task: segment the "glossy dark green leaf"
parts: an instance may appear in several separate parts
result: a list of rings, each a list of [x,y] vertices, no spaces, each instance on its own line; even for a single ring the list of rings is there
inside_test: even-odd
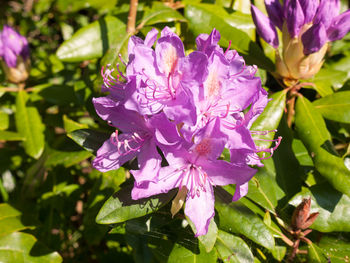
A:
[[[215,244],[217,237],[218,233],[218,229],[214,219],[212,219],[209,225],[208,232],[206,235],[198,236],[199,241],[200,241],[205,248],[206,252],[210,252],[213,248]],[[196,229],[194,224],[187,216],[186,218],[190,225],[194,233],[196,233]]]
[[[217,240],[215,246],[217,250],[220,259],[225,262],[240,263],[253,263],[254,259],[253,255],[248,246],[241,238],[228,233],[221,230],[219,230]]]
[[[138,23],[139,23],[138,28],[148,25],[153,25],[159,23],[164,23],[176,21],[186,22],[186,19],[177,11],[167,6],[160,2],[155,2],[154,0],[151,7],[145,6],[144,9],[144,13],[142,17]]]
[[[6,131],[1,131],[0,129],[0,142],[1,140],[8,141],[22,141],[26,139],[20,134],[16,132]]]
[[[294,139],[292,143],[293,152],[295,153],[295,156],[301,165],[306,166],[313,166],[313,162],[307,150],[301,140],[297,139]]]
[[[189,263],[204,262],[213,263],[217,262],[217,255],[215,250],[213,250],[209,253],[206,252],[204,246],[203,248],[201,244],[199,244],[200,252],[199,254],[195,254],[191,251],[184,247],[176,243],[170,255],[168,261],[168,263]]]
[[[8,235],[0,236],[0,262],[17,263],[17,262],[36,263],[57,263],[62,262],[62,258],[57,252],[53,252],[48,249],[42,244],[37,241],[35,237],[29,234],[20,232],[15,232]]]
[[[68,134],[68,138],[69,137],[73,140],[79,145],[88,151],[95,153],[101,147],[105,140],[106,140],[111,136],[108,134],[104,133],[93,130],[87,129],[78,129],[80,130],[75,130],[69,133]]]
[[[333,263],[343,263],[349,261],[350,253],[350,243],[349,239],[347,239],[339,235],[339,237],[327,236],[323,236],[321,240],[318,244],[319,248],[321,248],[325,256]]]
[[[270,249],[274,248],[274,238],[267,226],[264,223],[258,216],[242,204],[240,201],[228,204],[217,201],[215,206],[218,213],[220,219],[219,221],[220,223],[219,228],[223,230],[228,232],[241,234],[245,236],[260,245]]]
[[[335,121],[346,123],[350,123],[350,91],[344,91],[342,92],[338,92],[324,97],[313,102],[314,107],[326,118]]]
[[[323,183],[314,185],[309,188],[303,188],[301,192],[294,196],[290,203],[295,206],[299,205],[303,198],[312,197],[311,208],[311,212],[319,212],[319,215],[316,220],[311,227],[312,228],[322,232],[343,231],[350,232],[350,223],[348,213],[350,205],[350,199],[348,196],[341,193],[332,188],[328,183]]]
[[[96,218],[96,222],[100,224],[111,224],[120,223],[128,220],[146,215],[152,213],[156,211],[170,201],[175,195],[175,190],[165,194],[156,195],[146,199],[132,200],[131,195],[132,185],[127,185],[110,197],[105,203],[98,214]]]
[[[274,65],[264,54],[257,44],[251,40],[249,36],[243,31],[236,28],[237,22],[226,10],[220,7],[207,4],[188,4],[185,9],[185,16],[189,21],[189,27],[196,36],[202,33],[210,33],[214,27],[220,32],[221,36],[220,44],[227,47],[231,40],[231,47],[236,50],[245,57],[247,64],[255,64],[270,71],[273,71]]]
[[[302,179],[304,176],[304,172],[299,163],[293,151],[292,147],[293,135],[290,129],[287,124],[285,116],[283,117],[278,128],[277,135],[283,138],[279,146],[275,151],[273,156],[273,160],[275,165],[276,175],[276,182],[279,186],[283,190],[285,194],[284,201],[280,205],[286,204],[290,197],[300,191],[302,183]]]
[[[22,90],[17,93],[16,104],[16,112],[15,116],[17,129],[20,135],[26,139],[23,143],[24,148],[27,154],[32,157],[38,159],[42,153],[44,149],[45,138],[44,137],[44,130],[45,128],[42,122],[41,117],[37,109],[33,106],[27,106],[28,97],[27,93]]]
[[[315,76],[315,77],[309,80],[306,81],[309,82],[313,82],[315,85],[315,90],[323,97],[331,94],[335,92],[334,91],[333,88],[338,89],[342,87],[347,78],[347,73],[342,71],[335,70],[330,68],[322,68]]]
[[[126,34],[126,25],[116,17],[107,16],[80,29],[74,34],[72,38],[64,42],[59,48],[56,53],[57,56],[60,60],[68,62],[78,62],[82,61],[101,57],[115,42],[123,38]]]
[[[253,124],[251,130],[256,131],[269,131],[277,129],[284,112],[286,100],[286,91],[281,91],[273,94],[268,98],[273,99],[268,103],[263,112],[257,119]],[[255,142],[257,146],[267,148],[271,146],[271,142],[267,141],[259,140],[260,139],[265,139],[269,140],[273,139],[275,134],[274,132],[271,132],[266,135],[254,135]]]
[[[284,192],[279,186],[276,181],[276,173],[274,165],[272,159],[264,161],[265,166],[258,169],[258,171],[255,175],[253,179],[249,181],[249,189],[247,197],[261,205],[263,207],[270,211],[275,212],[276,206],[277,208],[278,200],[284,197]]]
[[[277,135],[282,137],[281,143],[273,155],[272,159],[263,160],[264,167],[258,168],[258,171],[254,177],[249,183],[249,190],[246,196],[262,206],[266,209],[274,213],[278,204],[283,206],[293,195],[300,191],[302,181],[301,179],[304,174],[293,152],[291,145],[293,138],[289,128],[287,126],[285,118],[283,118],[278,127]],[[280,202],[282,198],[284,202]]]
[[[327,179],[335,189],[350,196],[350,172],[344,164],[343,160],[339,157],[335,155],[332,147],[331,138],[321,114],[319,113],[307,99],[303,97],[298,97],[296,105],[296,112],[295,123],[299,138],[301,139],[313,160],[315,166],[321,175]]]

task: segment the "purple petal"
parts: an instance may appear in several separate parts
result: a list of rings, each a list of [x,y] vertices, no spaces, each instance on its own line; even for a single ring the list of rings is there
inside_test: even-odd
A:
[[[162,159],[157,150],[154,140],[150,140],[144,144],[137,157],[140,170],[130,170],[130,171],[133,175],[135,179],[135,185],[139,185],[143,182],[147,181],[156,182],[158,176],[158,172],[161,167],[161,163]]]
[[[327,34],[329,41],[333,41],[342,39],[349,31],[350,29],[350,10],[347,11],[338,16],[333,19],[331,24],[327,30]]]
[[[321,0],[316,14],[313,22],[314,24],[323,23],[324,27],[327,29],[330,25],[333,19],[334,18],[339,14],[340,8],[340,4],[339,0]]]
[[[248,192],[248,182],[245,183],[241,185],[236,185],[236,189],[234,194],[233,197],[232,201],[237,201],[241,198],[245,196]]]
[[[243,184],[249,181],[253,177],[257,170],[250,167],[248,165],[240,166],[221,160],[213,160],[215,161],[209,160],[201,160],[200,164],[205,172],[206,172],[211,181],[213,185],[217,185],[222,186],[230,184]]]
[[[194,125],[196,121],[196,111],[195,106],[190,97],[183,91],[176,94],[176,98],[167,102],[167,105],[163,110],[167,117],[172,120],[177,124],[183,122],[192,125]]]
[[[304,49],[303,51],[305,55],[310,55],[308,54],[314,53],[320,50],[324,45],[327,41],[327,35],[326,30],[323,24],[321,23],[317,23],[319,24],[315,24],[304,33],[301,38],[303,43]]]
[[[178,37],[167,25],[161,32],[161,37],[172,36]]]
[[[207,68],[208,64],[208,57],[204,54],[202,52],[194,51],[187,56],[179,60],[179,69],[181,76],[181,84],[187,86],[189,90],[192,90],[194,85],[199,85],[203,83],[206,77],[208,72]]]
[[[213,51],[217,49],[220,50],[222,49],[217,45],[221,37],[219,31],[218,31],[214,28],[210,34],[211,35],[205,34],[200,34],[196,39],[197,50],[202,52],[206,54],[209,57]]]
[[[227,89],[224,94],[224,98],[229,98],[226,100],[230,101],[231,105],[235,105],[241,111],[245,109],[251,104],[261,88],[261,79],[257,77],[252,78],[254,79],[249,79],[242,77],[235,79],[231,82],[230,89]]]
[[[23,58],[25,61],[28,57],[29,59],[29,54],[30,52],[28,43],[27,39],[23,36],[20,36],[21,39],[23,44],[23,47],[20,53],[20,54]]]
[[[299,0],[291,0],[289,1],[288,1],[285,7],[286,20],[287,24],[288,31],[292,38],[296,37],[299,33],[301,28],[304,24],[305,18],[303,10],[299,2]]]
[[[256,150],[254,141],[253,140],[250,132],[248,128],[243,125],[238,125],[240,126],[235,127],[235,129],[226,129],[222,128],[223,130],[229,137],[227,144],[227,148],[231,150],[238,150],[236,149],[245,150],[250,152],[254,152]],[[231,162],[233,162],[232,155],[231,157]]]
[[[134,158],[139,153],[136,151],[127,151],[123,148],[118,149],[118,147],[112,142],[114,134],[113,134],[110,139],[106,140],[97,152],[97,156],[93,161],[93,167],[102,172],[106,172],[111,170],[115,170],[117,169],[126,162]],[[130,140],[132,134],[123,134],[119,136],[120,141],[126,140]],[[131,145],[135,147],[138,145]]]
[[[177,143],[180,139],[176,126],[174,122],[170,122],[164,113],[159,113],[161,114],[154,115],[150,120],[150,124],[155,130],[155,137],[157,141],[157,144],[169,145],[173,145]]]
[[[251,5],[251,11],[253,20],[256,26],[257,31],[260,36],[261,37],[269,44],[276,48],[278,47],[279,43],[277,32],[274,25],[269,18],[264,15],[260,10],[253,5]]]
[[[145,38],[144,44],[148,47],[152,47],[155,42],[157,39],[158,34],[158,30],[154,28],[153,29],[149,31]]]
[[[93,103],[96,111],[99,116],[104,120],[110,121],[113,126],[116,127],[124,132],[132,132],[140,130],[144,130],[148,128],[145,127],[145,122],[142,116],[140,116],[137,112],[128,110],[118,103],[107,97],[102,97],[98,98],[93,98]]]
[[[192,198],[188,193],[185,206],[185,213],[195,225],[197,231],[195,237],[199,236],[204,235],[208,232],[208,228],[211,220],[215,215],[214,206],[215,200],[212,186],[207,182],[205,187],[207,191],[200,191],[199,197],[197,194]]]
[[[158,39],[157,45],[155,49],[157,65],[160,72],[164,74],[167,78],[171,72],[172,74],[176,68],[179,58],[184,57],[185,55],[183,44],[180,38],[175,35],[170,36],[165,36]]]
[[[17,57],[15,53],[9,48],[6,45],[4,48],[4,58],[5,62],[8,66],[9,67],[15,68],[17,65]]]
[[[139,185],[135,183],[131,195],[132,199],[137,200],[137,199],[146,198],[158,194],[162,193],[166,193],[171,190],[179,186],[179,182],[181,178],[179,175],[183,171],[179,171],[175,168],[171,166],[166,166],[168,167],[163,167],[159,170],[158,175],[158,179],[159,179],[156,183],[152,182],[144,182]]]
[[[311,22],[313,19],[316,13],[317,9],[319,5],[319,0],[299,0],[299,2],[302,8],[304,15],[305,19],[304,23],[306,24]]]
[[[23,45],[22,36],[12,28],[6,25],[3,28],[2,34],[2,38],[4,46],[5,46],[12,50],[13,54],[14,52],[16,56],[20,54],[23,47]]]
[[[195,152],[206,159],[215,159],[219,158],[224,148],[227,141],[228,136],[222,132],[221,133],[220,126],[220,120],[217,116],[216,118],[212,120],[204,127],[197,132],[193,139],[195,144],[192,148]]]
[[[274,24],[281,30],[282,30],[283,22],[283,10],[279,0],[265,0],[265,6],[269,17]]]
[[[249,129],[250,128],[252,124],[256,119],[264,110],[269,100],[268,99],[268,94],[266,90],[264,88],[260,87],[260,88],[257,92],[252,100],[252,104],[251,107],[247,113],[246,113],[244,118],[245,118],[246,125]]]

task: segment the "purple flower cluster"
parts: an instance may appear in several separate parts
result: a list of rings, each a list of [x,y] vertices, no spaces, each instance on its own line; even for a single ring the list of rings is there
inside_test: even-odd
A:
[[[276,27],[282,32],[283,38],[283,48],[282,59],[277,51],[276,63],[278,72],[284,77],[295,79],[309,78],[318,72],[323,62],[323,58],[329,42],[341,39],[350,31],[350,10],[339,15],[340,7],[340,0],[284,0],[283,7],[278,0],[265,0],[265,5],[268,16],[267,17],[257,8],[253,5],[251,6],[252,16],[257,29],[258,34],[268,43],[277,49],[279,45],[279,41]]]
[[[4,60],[8,67],[15,68],[17,65],[18,56],[21,56],[24,61],[29,58],[29,48],[28,43],[25,37],[21,35],[9,26],[5,25],[0,33],[0,57]]]
[[[0,33],[0,61],[8,80],[14,83],[19,83],[23,82],[28,78],[29,74],[30,63],[29,54],[29,48],[27,40],[24,36],[21,35],[12,28],[6,25],[5,25]]]
[[[233,199],[237,200],[247,192],[248,182],[257,171],[249,165],[262,165],[260,161],[264,154],[271,155],[274,149],[258,149],[252,138],[252,134],[257,133],[249,130],[253,122],[264,109],[268,101],[267,92],[262,88],[260,78],[256,77],[256,66],[246,66],[242,57],[232,50],[223,51],[218,44],[221,35],[214,29],[210,35],[202,34],[196,38],[197,49],[186,56],[182,40],[167,27],[162,30],[160,37],[157,41],[158,32],[155,28],[149,32],[144,40],[135,36],[131,37],[128,46],[129,61],[126,65],[126,74],[121,73],[117,64],[118,76],[113,75],[113,70],[109,67],[101,69],[104,82],[101,90],[110,92],[107,97],[94,98],[93,102],[98,115],[117,129],[98,151],[93,163],[94,167],[103,172],[118,168],[132,158],[137,157],[139,169],[131,171],[135,179],[132,198],[139,199],[166,192],[174,188],[179,190],[173,202],[172,213],[177,213],[186,201],[185,213],[194,223],[197,231],[196,236],[207,234],[209,224],[214,215],[214,199],[213,186],[236,184],[236,191]],[[225,147],[230,151],[230,162],[219,159]],[[169,165],[162,168],[160,150]]]

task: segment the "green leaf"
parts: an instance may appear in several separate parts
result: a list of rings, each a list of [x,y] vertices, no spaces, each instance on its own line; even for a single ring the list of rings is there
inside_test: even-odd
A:
[[[223,231],[219,229],[217,240],[215,246],[218,251],[219,257],[223,262],[242,263],[253,263],[254,259],[253,255],[248,246],[242,239],[238,237]]]
[[[243,205],[240,201],[234,203],[226,204],[217,201],[215,206],[220,218],[219,222],[220,222],[219,228],[225,231],[232,233],[236,233],[241,234],[252,240],[258,244],[268,249],[274,249],[274,238],[268,228],[260,218],[250,210]]]
[[[321,248],[325,256],[333,263],[345,263],[349,261],[350,249],[350,241],[340,236],[336,238],[337,237],[327,236],[323,236],[319,244],[318,243],[319,248]]]
[[[218,233],[218,229],[216,224],[213,218],[212,219],[209,225],[208,232],[206,235],[198,236],[199,241],[200,241],[205,248],[206,252],[210,252],[213,248],[215,244],[217,237]],[[187,217],[186,218],[194,233],[198,232],[197,231],[195,226],[193,222]]]
[[[22,141],[26,139],[20,134],[16,132],[6,131],[1,131],[0,129],[0,142],[1,140],[8,141]]]
[[[17,93],[16,104],[16,112],[15,116],[17,129],[21,136],[25,137],[25,141],[23,142],[24,148],[27,154],[36,159],[40,157],[44,149],[45,140],[44,135],[44,130],[45,128],[41,120],[41,116],[36,108],[32,106],[27,106],[28,95],[25,91],[21,90]]]
[[[278,185],[276,181],[276,174],[274,165],[272,159],[264,160],[264,167],[259,167],[257,172],[252,180],[249,181],[249,190],[246,196],[259,204],[263,207],[272,212],[275,213],[275,209],[278,203],[278,200],[284,197],[284,193],[282,189]]]
[[[285,118],[283,118],[278,128],[278,136],[282,137],[281,143],[275,152],[272,159],[263,160],[264,167],[259,167],[257,172],[253,179],[249,183],[249,190],[246,196],[262,206],[266,209],[274,213],[277,205],[283,206],[293,195],[300,191],[302,183],[301,179],[304,174],[292,150],[292,142],[293,138],[289,128],[287,126]]]
[[[14,232],[28,228],[28,227],[24,225],[21,221],[21,213],[17,210],[11,206],[5,203],[1,204],[0,205],[0,237],[11,233]]]
[[[177,11],[167,6],[160,2],[152,2],[152,6],[150,8],[146,5],[144,9],[144,13],[142,17],[138,22],[138,26],[139,28],[144,26],[157,24],[158,23],[164,23],[177,21],[186,22],[186,19]]]
[[[325,96],[332,94],[334,92],[332,88],[338,89],[342,87],[347,78],[347,73],[342,71],[335,70],[330,68],[322,68],[315,76],[314,78],[307,80],[307,82],[312,82],[316,85],[315,89],[322,97]]]
[[[189,26],[190,28],[196,36],[202,33],[210,33],[214,27],[220,32],[221,36],[220,44],[226,47],[229,45],[229,41],[231,41],[231,47],[236,50],[245,57],[247,64],[255,64],[270,71],[273,71],[274,67],[273,63],[265,56],[263,52],[255,42],[253,42],[247,34],[241,30],[236,28],[238,22],[237,18],[233,17],[223,8],[207,4],[191,4],[186,6],[185,11],[185,16],[189,21]]]
[[[67,133],[69,133],[75,130],[83,129],[88,128],[88,125],[79,123],[69,118],[65,115],[63,115],[63,119],[64,129],[65,129]]]
[[[313,162],[310,156],[309,155],[307,150],[301,140],[297,139],[294,139],[292,143],[292,147],[293,151],[295,154],[295,156],[301,165],[306,166],[313,166]]]
[[[56,53],[57,56],[60,60],[68,62],[78,62],[86,60],[93,59],[101,57],[108,49],[111,46],[117,41],[121,39],[125,36],[126,29],[126,25],[121,21],[117,18],[112,16],[107,16],[80,29],[74,34],[72,38],[64,42],[58,49]]]
[[[286,100],[286,93],[288,92],[284,91],[277,92],[273,94],[268,98],[273,99],[268,103],[263,112],[255,121],[252,126],[251,130],[258,131],[268,131],[277,129],[284,112]],[[262,136],[263,135],[254,135],[255,142],[258,147],[268,148],[272,145],[270,141],[263,141],[257,139],[266,139],[270,140],[274,138],[275,132],[271,132],[266,135]]]
[[[321,115],[306,98],[300,96],[297,100],[296,105],[296,112],[295,123],[297,132],[299,137],[304,144],[312,158],[315,166],[322,176],[328,180],[335,189],[350,196],[350,172],[344,164],[342,159],[333,154],[333,150],[330,135],[327,129],[324,121]]]
[[[0,130],[4,130],[8,129],[9,125],[9,115],[7,113],[0,111]]]
[[[205,252],[205,249],[199,243],[200,252],[199,254],[195,254],[191,251],[184,247],[176,243],[174,247],[169,256],[168,263],[191,263],[202,262],[213,263],[217,262],[217,255],[215,250],[213,250],[209,253]]]
[[[283,262],[282,261],[286,254],[287,250],[288,249],[284,246],[275,246],[275,247],[271,252],[274,258],[278,260],[279,262]]]
[[[87,151],[71,151],[73,152],[61,151],[51,150],[49,153],[47,158],[45,162],[45,166],[47,167],[59,165],[63,165],[66,168],[81,162],[82,161],[92,156],[92,153],[91,153]]]
[[[79,145],[88,151],[95,153],[101,147],[105,140],[106,140],[111,136],[108,134],[104,133],[93,130],[87,129],[78,129],[80,130],[75,130],[69,133],[68,134],[67,136],[77,143]]]
[[[294,196],[290,203],[295,206],[299,205],[303,198],[312,197],[311,206],[311,212],[319,212],[319,215],[316,220],[311,226],[311,228],[323,232],[341,231],[350,232],[350,224],[349,217],[345,211],[348,211],[350,206],[350,198],[346,195],[342,194],[334,189],[327,183],[318,184],[314,185],[309,188],[303,188],[301,192]]]
[[[56,252],[52,252],[43,245],[36,240],[36,238],[29,234],[20,232],[15,232],[8,235],[0,236],[0,262],[15,263],[21,262],[32,263],[38,263],[42,262],[49,263],[57,263],[62,262],[61,256]]]
[[[313,243],[312,243],[308,245],[308,262],[313,263],[326,263],[328,262],[327,259],[323,253],[323,252],[318,246]]]
[[[275,165],[276,175],[276,182],[283,190],[285,194],[284,201],[279,204],[283,206],[293,195],[300,191],[302,183],[302,179],[304,176],[304,172],[297,159],[296,158],[292,148],[293,135],[290,129],[287,124],[285,116],[283,117],[278,128],[278,136],[282,137],[281,143],[277,149],[274,154],[273,159]]]
[[[96,222],[100,224],[111,224],[120,223],[128,220],[146,215],[152,213],[156,211],[170,201],[175,195],[175,190],[165,194],[156,195],[146,199],[132,200],[131,195],[132,185],[127,185],[113,195],[106,201],[98,214],[96,218]]]
[[[313,102],[314,107],[326,118],[335,121],[346,123],[350,123],[350,91],[344,91],[342,92],[338,92],[324,97]]]

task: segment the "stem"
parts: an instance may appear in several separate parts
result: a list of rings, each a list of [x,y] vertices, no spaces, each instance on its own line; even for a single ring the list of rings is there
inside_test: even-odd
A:
[[[137,12],[138,0],[130,0],[130,6],[128,18],[127,29],[127,33],[134,34],[136,30],[135,26],[136,24],[136,16]]]

